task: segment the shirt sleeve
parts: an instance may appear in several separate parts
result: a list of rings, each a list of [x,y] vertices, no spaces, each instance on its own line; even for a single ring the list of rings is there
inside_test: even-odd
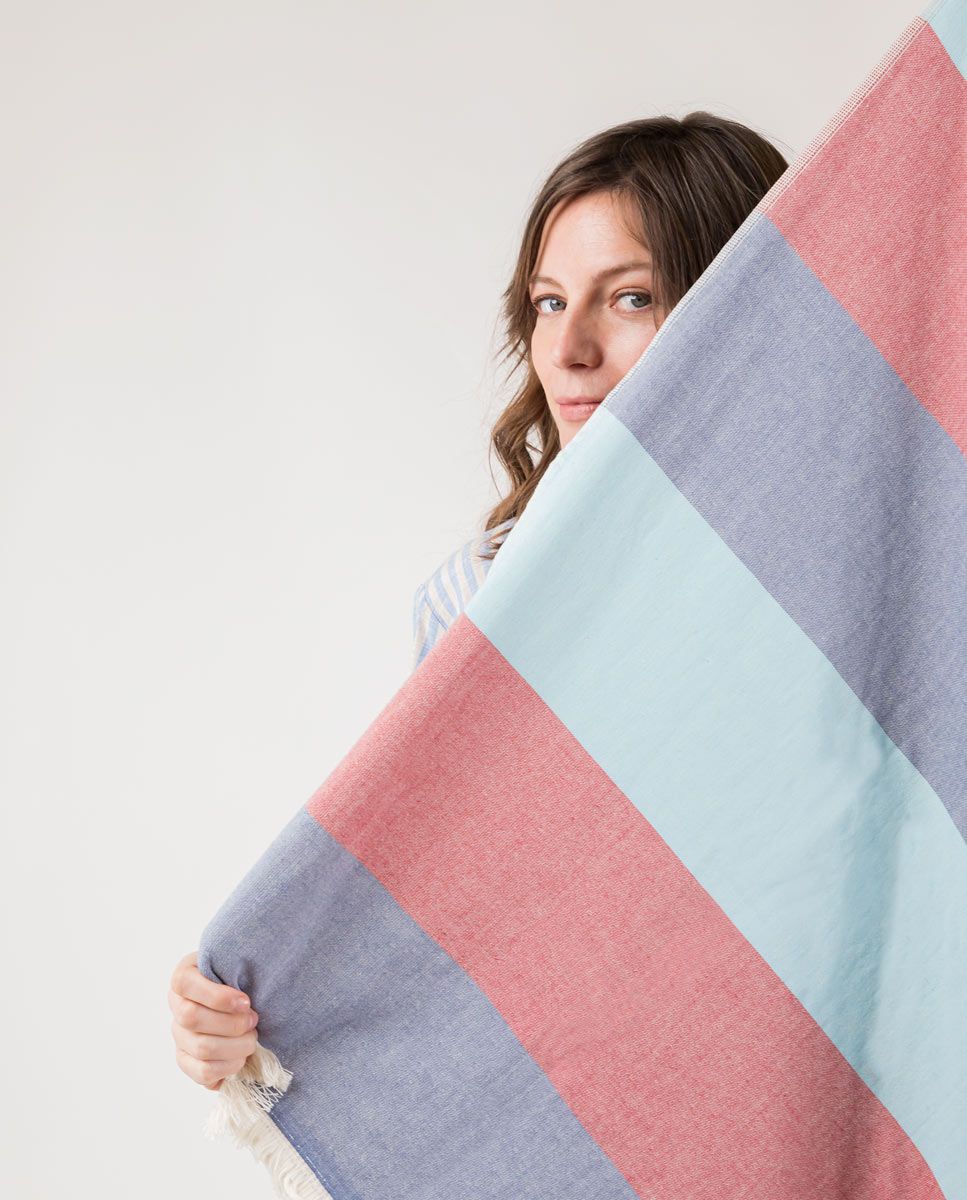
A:
[[[428,653],[446,630],[446,626],[440,619],[430,603],[424,582],[418,587],[414,596],[412,612],[413,642],[413,671],[417,668]]]

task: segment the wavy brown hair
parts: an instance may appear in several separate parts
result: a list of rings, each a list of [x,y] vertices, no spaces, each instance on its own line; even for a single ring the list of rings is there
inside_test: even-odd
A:
[[[652,292],[655,308],[667,316],[789,164],[776,147],[746,125],[703,111],[694,111],[679,119],[665,115],[629,121],[607,129],[581,142],[551,173],[536,198],[527,219],[513,276],[502,295],[501,316],[505,331],[498,362],[512,361],[507,380],[523,365],[524,379],[492,427],[490,445],[506,471],[510,489],[485,518],[484,531],[520,515],[560,447],[559,435],[529,353],[536,313],[530,299],[529,278],[536,264],[546,221],[557,204],[591,193],[608,192],[629,201],[639,227],[628,230],[650,253],[652,261]],[[497,537],[484,548],[485,557],[494,558],[501,541]],[[535,430],[536,445],[529,440]]]

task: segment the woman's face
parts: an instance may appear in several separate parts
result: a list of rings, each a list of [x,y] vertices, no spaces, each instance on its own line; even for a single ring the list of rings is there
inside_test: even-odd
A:
[[[652,302],[650,253],[626,229],[619,216],[631,212],[611,192],[598,192],[563,201],[551,212],[544,229],[539,254],[531,279],[530,296],[537,313],[531,341],[531,358],[559,433],[562,449],[595,411],[597,403],[573,404],[580,399],[600,402],[636,362],[655,335],[662,319]]]

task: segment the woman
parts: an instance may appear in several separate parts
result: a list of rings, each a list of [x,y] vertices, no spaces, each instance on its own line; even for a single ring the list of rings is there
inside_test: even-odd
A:
[[[597,405],[641,357],[667,315],[788,165],[776,148],[744,125],[703,112],[693,112],[681,120],[665,116],[623,123],[586,140],[552,172],[532,207],[512,279],[502,298],[507,337],[501,350],[524,367],[524,380],[494,426],[490,442],[510,478],[510,492],[490,511],[483,531],[449,556],[416,591],[413,607],[414,668],[463,610],[485,577],[494,556],[553,459],[590,417]],[[529,439],[535,431],[538,445],[534,462]]]
[[[524,380],[492,428],[491,445],[509,476],[509,491],[487,515],[484,530],[450,555],[416,591],[413,608],[414,666],[418,665],[479,588],[499,547],[528,502],[548,466],[646,350],[663,321],[785,169],[789,163],[772,144],[744,125],[700,110],[680,119],[663,116],[622,123],[585,140],[555,168],[539,193],[528,219],[513,276],[502,297],[507,334],[501,355],[524,367]],[[255,1047],[257,1018],[243,992],[210,981],[198,971],[194,951],[176,965],[169,992],[176,1057],[183,1072],[212,1091],[239,1069]]]

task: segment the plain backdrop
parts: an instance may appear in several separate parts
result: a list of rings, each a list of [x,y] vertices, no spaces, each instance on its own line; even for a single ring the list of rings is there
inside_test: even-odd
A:
[[[647,4],[617,0],[491,3],[261,2],[47,3],[0,5],[0,501],[4,980],[3,1193],[18,1199],[268,1197],[269,1177],[250,1155],[200,1132],[215,1098],[177,1068],[166,997],[171,971],[223,899],[392,697],[410,671],[412,593],[442,558],[476,531],[504,480],[488,459],[488,429],[510,393],[496,364],[500,305],[529,206],[547,173],[581,138],[629,118],[706,108],[752,125],[793,160],[920,10],[907,0]]]

